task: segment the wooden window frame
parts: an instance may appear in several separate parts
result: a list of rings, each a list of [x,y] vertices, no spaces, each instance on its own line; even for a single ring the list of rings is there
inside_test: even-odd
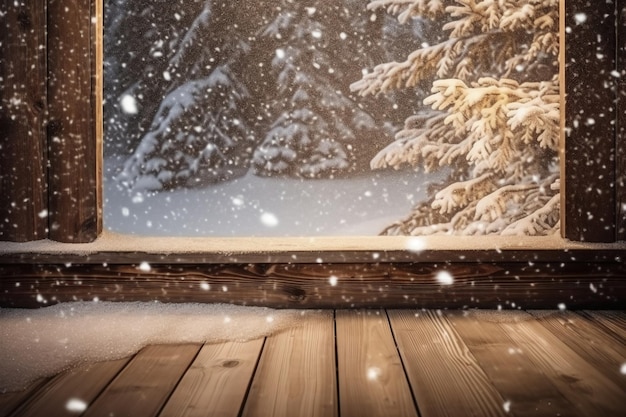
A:
[[[571,307],[614,307],[626,304],[626,123],[624,78],[608,76],[615,71],[624,75],[626,48],[626,0],[603,2],[572,0],[561,3],[564,68],[560,69],[566,97],[562,120],[565,136],[562,158],[562,236],[511,239],[495,238],[456,238],[455,249],[445,249],[445,238],[427,238],[423,252],[406,250],[409,237],[248,239],[120,237],[102,230],[102,0],[22,0],[16,7],[4,2],[3,24],[17,29],[0,34],[2,44],[0,104],[4,107],[19,96],[19,116],[0,115],[1,138],[0,171],[0,214],[0,306],[33,306],[78,299],[229,302],[284,307],[412,307],[555,308],[559,302]],[[440,285],[436,274],[443,269],[455,276],[453,285]],[[336,276],[340,285],[329,284],[329,276]],[[12,205],[13,201],[29,201],[28,205]]]

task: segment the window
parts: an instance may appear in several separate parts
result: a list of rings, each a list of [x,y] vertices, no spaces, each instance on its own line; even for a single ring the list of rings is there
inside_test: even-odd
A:
[[[94,283],[98,296],[114,298],[115,285],[121,285],[123,295],[149,298],[168,290],[159,280],[185,275],[186,281],[169,282],[170,299],[183,300],[206,280],[237,282],[227,294],[207,293],[205,300],[231,300],[238,294],[251,302],[264,302],[270,305],[322,305],[322,300],[353,305],[377,305],[383,302],[426,306],[428,300],[486,307],[521,297],[529,305],[541,305],[543,284],[551,288],[551,294],[568,294],[576,302],[589,299],[617,302],[624,299],[624,244],[592,245],[575,242],[614,242],[626,240],[624,178],[626,163],[623,136],[623,90],[624,13],[621,4],[569,1],[561,5],[565,19],[565,71],[567,104],[563,122],[567,132],[563,160],[562,234],[566,239],[541,240],[533,250],[523,238],[505,248],[476,246],[474,241],[461,239],[459,248],[437,250],[436,238],[424,251],[419,245],[407,251],[407,240],[390,238],[383,245],[361,240],[283,239],[252,242],[248,239],[221,240],[113,239],[110,235],[97,239],[102,230],[101,194],[102,82],[100,67],[102,53],[101,20],[102,1],[98,0],[76,4],[67,0],[57,0],[35,5],[20,3],[5,5],[0,20],[17,30],[0,34],[10,64],[2,65],[2,160],[0,164],[2,204],[0,238],[5,241],[35,241],[27,243],[2,243],[3,274],[29,278],[36,291],[51,291],[66,300]],[[2,279],[4,302],[20,298],[34,300],[32,289],[15,289],[14,279]],[[434,284],[434,272],[444,267],[453,271],[457,281],[448,290]],[[328,283],[329,275],[353,279],[334,293]],[[422,295],[415,295],[415,285],[421,284]],[[67,245],[53,242],[93,243]],[[139,282],[146,287],[133,287]]]
[[[388,1],[365,3],[359,0],[292,2],[254,2],[247,5],[226,5],[210,0],[192,3],[134,1],[105,3],[105,119],[105,226],[119,233],[201,236],[448,235],[544,235],[558,233],[560,116],[559,65],[559,2],[508,4],[505,8],[494,3],[477,14],[482,9],[471,2],[429,4]]]

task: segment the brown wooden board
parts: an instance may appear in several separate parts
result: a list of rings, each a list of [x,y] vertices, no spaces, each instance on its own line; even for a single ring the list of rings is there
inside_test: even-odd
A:
[[[316,417],[330,417],[338,415],[338,408],[335,361],[333,311],[307,312],[305,320],[301,326],[294,327],[268,337],[243,410],[243,417],[269,416],[278,417],[305,416]]]
[[[616,182],[617,210],[616,224],[617,240],[626,240],[626,1],[622,0],[616,0],[617,27],[617,75],[620,75],[616,79],[617,115],[616,119],[617,129],[615,144],[616,148],[617,175]]]
[[[353,417],[418,416],[400,357],[395,345],[386,313],[382,310],[343,310],[336,312],[336,333],[340,411],[341,417]]]
[[[602,369],[604,375],[610,379],[623,390],[626,399],[626,379],[621,372],[621,367],[626,359],[626,345],[615,344],[613,339],[590,320],[572,312],[560,312],[530,311],[537,319],[543,325],[589,363],[598,369]]]
[[[607,330],[611,335],[622,343],[626,345],[626,312],[622,311],[586,311],[585,314],[593,318],[595,322]]]
[[[36,395],[31,396],[22,408],[11,417],[45,417],[52,416],[56,417],[75,416],[83,411],[82,407],[87,408],[128,362],[129,358],[91,364],[70,370],[58,375],[37,391]]]
[[[489,312],[479,315],[475,312],[450,312],[445,315],[489,378],[508,404],[509,409],[512,415],[519,417],[577,416],[582,417],[586,416],[558,390],[551,379],[546,377],[545,373],[533,363],[523,350],[512,341],[498,323],[500,317],[507,318],[507,313]],[[528,318],[523,313],[514,312],[512,317]]]
[[[616,240],[615,221],[616,217],[615,172],[615,101],[613,72],[615,68],[615,6],[613,2],[591,1],[567,1],[565,7],[565,90],[566,100],[565,177],[562,181],[562,189],[565,199],[565,215],[564,236],[572,240],[594,242],[611,242]]]
[[[520,320],[516,322],[504,321],[498,324],[504,329],[511,340],[515,348],[519,348],[535,365],[542,372],[552,381],[560,392],[585,416],[623,417],[625,409],[623,390],[604,375],[605,369],[598,369],[575,352],[564,341],[531,317],[527,320]]]
[[[34,382],[24,389],[20,391],[0,392],[0,417],[7,417],[18,411],[24,405],[25,401],[33,395],[35,395],[38,390],[47,384],[48,380],[49,379],[45,378]]]
[[[82,416],[87,417],[107,417],[111,416],[122,417],[152,417],[156,416],[165,403],[182,376],[194,359],[201,347],[197,345],[189,344],[185,345],[169,345],[149,346],[140,351],[124,369],[86,411]]]
[[[3,1],[0,5],[0,225],[0,241],[27,241],[47,238],[46,134],[45,127],[46,99],[46,1]]]
[[[203,346],[200,352],[159,415],[159,417],[235,417],[239,416],[264,343],[264,338],[243,342],[228,342],[209,344]]]
[[[99,188],[101,181],[100,162],[101,158],[100,145],[97,134],[100,130],[101,95],[96,71],[100,72],[98,65],[98,50],[95,43],[101,41],[101,37],[97,36],[101,14],[96,13],[101,0],[48,0],[48,135],[49,229],[49,239],[62,242],[89,242],[95,240],[101,230],[101,205]]]
[[[495,388],[470,351],[449,322],[440,314],[434,311],[396,310],[388,310],[391,326],[419,409],[420,417],[462,416],[507,416],[505,401]]]
[[[626,264],[603,265],[580,263],[555,264],[549,263],[455,264],[424,263],[420,264],[306,264],[188,265],[153,265],[149,271],[141,271],[138,265],[0,265],[0,307],[38,307],[65,301],[98,299],[106,301],[220,302],[275,307],[312,308],[392,307],[399,308],[522,308],[553,309],[563,302],[569,308],[591,308],[618,309],[626,305]],[[444,270],[453,276],[453,285],[442,285],[437,279],[437,273]],[[337,285],[332,285],[329,279],[337,277]],[[228,288],[227,292],[219,290],[224,286]]]

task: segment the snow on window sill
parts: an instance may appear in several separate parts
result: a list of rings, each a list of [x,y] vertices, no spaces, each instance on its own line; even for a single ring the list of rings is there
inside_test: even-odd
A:
[[[374,237],[319,237],[215,238],[153,237],[122,235],[105,231],[94,243],[74,244],[42,240],[22,243],[0,242],[0,263],[36,262],[110,263],[154,262],[159,263],[366,263],[389,262],[486,262],[509,261],[513,262],[538,260],[545,261],[618,261],[626,252],[626,242],[606,244],[568,241],[556,235],[536,237],[528,236],[487,236],[471,237],[461,236],[395,237],[386,236]]]

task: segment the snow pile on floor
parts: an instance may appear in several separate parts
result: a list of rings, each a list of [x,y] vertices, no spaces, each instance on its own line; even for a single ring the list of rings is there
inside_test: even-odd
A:
[[[53,375],[70,367],[89,362],[117,359],[132,355],[148,344],[197,343],[232,340],[237,341],[249,340],[268,335],[298,324],[303,315],[314,313],[303,310],[278,310],[256,307],[245,307],[221,304],[171,304],[128,302],[76,302],[59,304],[49,307],[35,310],[23,309],[0,309],[0,392],[20,390],[37,378]]]

